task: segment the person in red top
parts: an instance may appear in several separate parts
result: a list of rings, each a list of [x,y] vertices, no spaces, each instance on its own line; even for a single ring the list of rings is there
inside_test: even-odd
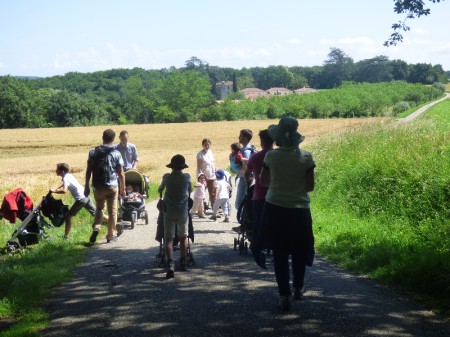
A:
[[[265,187],[260,184],[260,174],[263,164],[264,158],[267,152],[273,149],[274,140],[270,136],[267,129],[259,131],[260,143],[262,150],[252,155],[248,161],[244,174],[244,178],[246,182],[247,186],[251,186],[252,180],[254,178],[254,188],[252,200],[253,208],[253,217],[254,221],[253,226],[254,230],[258,226],[260,219],[268,187]]]

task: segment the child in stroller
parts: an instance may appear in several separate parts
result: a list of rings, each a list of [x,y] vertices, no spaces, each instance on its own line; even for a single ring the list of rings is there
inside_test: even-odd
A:
[[[127,196],[122,200],[120,200],[120,205],[119,218],[120,226],[118,226],[118,236],[124,221],[129,222],[132,230],[139,219],[144,219],[146,225],[149,223],[148,214],[145,208],[145,200],[148,196],[148,179],[136,170],[129,170],[125,172],[125,182],[127,189]]]

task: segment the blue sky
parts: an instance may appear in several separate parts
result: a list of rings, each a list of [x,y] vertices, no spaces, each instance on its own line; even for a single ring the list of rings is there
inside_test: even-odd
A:
[[[401,59],[409,63],[422,63],[441,64],[445,70],[450,70],[450,0],[434,5],[427,0],[431,9],[431,15],[418,19],[408,21],[412,31],[404,33],[404,42],[394,47],[384,47],[383,43],[392,32],[391,25],[405,17],[393,13],[393,0],[276,0],[229,0],[225,1],[187,0],[0,0],[0,75],[26,76],[43,76],[62,75],[70,71],[89,72],[118,68],[132,68],[157,69],[183,66],[190,57],[195,56],[214,66],[238,68],[275,65],[296,66],[323,65],[332,47],[340,48],[356,61],[382,55],[388,56],[390,60]]]

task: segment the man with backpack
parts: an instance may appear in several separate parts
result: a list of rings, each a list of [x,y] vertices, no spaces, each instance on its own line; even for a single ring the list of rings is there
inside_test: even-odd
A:
[[[237,187],[236,197],[235,202],[235,206],[238,210],[245,196],[247,188],[247,185],[244,178],[244,174],[246,167],[248,161],[253,154],[257,152],[255,147],[250,144],[253,134],[251,130],[247,129],[241,129],[239,136],[239,143],[243,144],[240,151],[242,155],[242,167],[237,176],[239,180]]]
[[[108,231],[106,237],[107,243],[113,241],[117,222],[118,196],[125,198],[125,180],[122,155],[114,148],[113,144],[115,137],[115,133],[112,129],[108,129],[103,132],[103,144],[90,150],[87,163],[84,193],[86,197],[90,195],[90,190],[89,183],[92,175],[92,184],[94,196],[96,203],[96,210],[93,228],[93,232],[89,240],[91,244],[95,243],[98,234],[102,223],[104,209],[106,204],[108,212]]]

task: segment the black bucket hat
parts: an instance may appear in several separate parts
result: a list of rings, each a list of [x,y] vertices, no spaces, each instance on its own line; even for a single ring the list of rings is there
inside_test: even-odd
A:
[[[302,142],[306,138],[297,132],[298,126],[298,121],[294,118],[290,116],[283,116],[280,120],[278,125],[270,125],[268,128],[268,133],[276,143],[279,146],[296,146]]]
[[[174,169],[181,170],[189,167],[186,165],[184,156],[177,154],[171,158],[171,162],[165,166]]]

